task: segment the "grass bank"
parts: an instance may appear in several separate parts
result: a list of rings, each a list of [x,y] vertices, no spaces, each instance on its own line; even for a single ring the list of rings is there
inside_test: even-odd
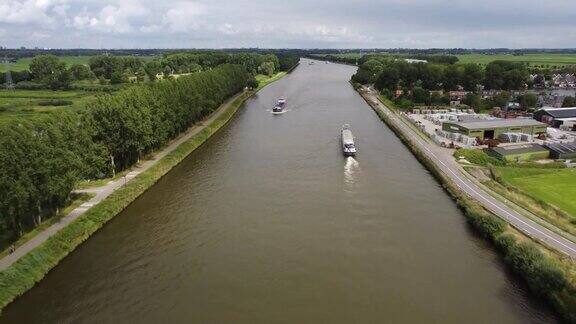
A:
[[[37,283],[66,256],[114,217],[122,211],[166,174],[206,141],[229,121],[246,100],[257,91],[246,91],[230,104],[224,112],[198,133],[168,154],[151,167],[114,192],[103,201],[89,210],[83,215],[16,262],[6,270],[0,272],[0,310],[8,304],[31,288]],[[258,90],[282,77],[286,73],[260,81]]]
[[[59,221],[83,203],[91,199],[95,195],[88,193],[78,193],[70,196],[68,205],[57,213],[43,221],[42,224],[27,232],[21,236],[18,240],[14,242],[8,237],[4,237],[0,238],[0,258],[6,257],[9,253],[9,246],[13,244],[17,248],[30,240],[40,233]]]
[[[471,227],[481,236],[494,243],[507,265],[527,283],[533,293],[549,302],[566,321],[576,322],[576,268],[573,262],[565,257],[547,249],[529,239],[502,220],[484,208],[477,202],[461,192],[455,184],[447,177],[443,173],[429,157],[423,152],[382,112],[371,104],[370,100],[366,100],[379,116],[393,131],[412,152],[417,158],[434,176],[457,203],[461,209]]]

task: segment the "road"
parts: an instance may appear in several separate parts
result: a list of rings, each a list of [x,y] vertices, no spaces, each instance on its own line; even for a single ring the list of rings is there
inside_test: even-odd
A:
[[[12,253],[0,259],[0,271],[4,270],[32,250],[41,244],[82,215],[88,210],[102,201],[116,190],[129,182],[138,175],[152,167],[155,163],[174,150],[180,145],[201,131],[227,110],[228,106],[244,92],[234,96],[223,104],[207,118],[200,123],[191,127],[187,131],[161,150],[155,153],[154,157],[141,163],[124,176],[116,180],[111,181],[102,186],[83,190],[78,190],[75,192],[83,192],[96,194],[95,196],[70,212],[70,213],[20,246]]]
[[[371,106],[387,115],[390,121],[402,131],[404,135],[420,149],[427,154],[440,170],[458,186],[465,193],[476,200],[493,213],[506,221],[521,232],[546,245],[573,258],[576,257],[576,244],[559,234],[552,231],[540,224],[521,214],[504,203],[493,197],[476,183],[469,179],[465,174],[466,171],[458,164],[452,156],[450,150],[438,146],[423,140],[417,132],[400,119],[401,117],[396,114],[379,100],[377,91],[367,88],[363,88],[362,95]]]

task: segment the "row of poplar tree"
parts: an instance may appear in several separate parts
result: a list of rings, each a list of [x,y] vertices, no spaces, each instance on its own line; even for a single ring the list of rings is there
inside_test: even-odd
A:
[[[241,65],[224,64],[217,67],[173,80],[135,85],[111,94],[103,94],[87,104],[87,108],[79,111],[61,111],[24,117],[3,118],[0,122],[0,213],[0,236],[16,238],[25,231],[41,223],[43,217],[53,215],[66,204],[75,185],[79,180],[102,178],[130,167],[142,156],[162,146],[214,110],[228,98],[250,84],[254,84],[254,76]]]

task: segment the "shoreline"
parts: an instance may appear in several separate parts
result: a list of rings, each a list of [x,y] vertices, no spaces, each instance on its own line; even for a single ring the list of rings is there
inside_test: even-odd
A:
[[[20,257],[13,261],[4,269],[0,271],[0,311],[18,297],[36,285],[52,269],[62,260],[102,227],[110,220],[115,217],[177,165],[204,143],[230,121],[237,111],[243,106],[244,102],[266,86],[286,76],[292,69],[287,72],[282,72],[262,82],[257,89],[243,91],[231,97],[203,121],[192,127],[155,154],[156,158],[145,162],[150,164],[143,170],[127,181],[110,190],[109,194],[98,203],[75,216],[67,222],[59,225],[53,233],[47,232],[47,237],[39,238],[40,242],[29,249]]]

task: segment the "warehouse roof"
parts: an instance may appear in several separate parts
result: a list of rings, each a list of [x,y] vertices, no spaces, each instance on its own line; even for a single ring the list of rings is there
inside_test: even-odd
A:
[[[553,151],[555,151],[563,154],[576,152],[576,143],[550,143],[546,144],[546,147]]]
[[[530,144],[516,145],[512,146],[496,147],[490,148],[495,152],[503,156],[509,155],[520,154],[531,153],[538,152],[547,151],[547,149],[539,144],[529,143]]]
[[[537,121],[533,119],[516,118],[512,119],[505,119],[483,120],[479,120],[459,122],[454,122],[453,124],[469,129],[484,129],[495,128],[512,127],[535,126],[546,126],[546,124]]]
[[[541,109],[538,111],[543,111],[555,118],[563,118],[576,117],[576,107],[555,108],[545,107]]]

